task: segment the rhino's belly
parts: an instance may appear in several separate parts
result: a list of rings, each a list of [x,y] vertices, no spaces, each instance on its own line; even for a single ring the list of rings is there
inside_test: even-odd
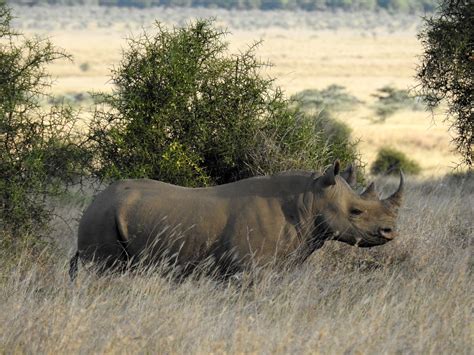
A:
[[[158,258],[162,259],[168,257],[184,261],[191,260],[197,260],[206,256],[210,250],[212,245],[218,240],[218,236],[202,230],[193,225],[175,224],[168,224],[162,223],[154,228],[146,227],[142,229],[131,228],[126,245],[127,251],[132,255],[141,257],[145,254],[149,257]]]

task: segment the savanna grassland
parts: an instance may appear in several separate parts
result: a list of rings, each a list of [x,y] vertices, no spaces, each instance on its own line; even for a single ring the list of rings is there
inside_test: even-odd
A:
[[[194,17],[215,16],[217,23],[229,28],[230,50],[235,51],[259,39],[264,39],[258,54],[275,65],[267,70],[289,94],[312,88],[322,89],[332,84],[342,85],[363,103],[348,111],[337,112],[338,118],[352,127],[354,140],[358,138],[363,162],[370,163],[379,147],[388,144],[401,150],[420,163],[423,172],[420,178],[409,177],[398,223],[400,236],[383,246],[366,250],[329,241],[301,267],[284,270],[255,270],[225,282],[197,274],[179,282],[156,270],[99,277],[82,266],[75,284],[70,284],[67,271],[69,259],[75,248],[77,221],[94,194],[91,188],[75,190],[55,202],[57,216],[53,222],[53,230],[42,251],[25,247],[13,255],[8,248],[0,249],[0,353],[265,353],[384,354],[471,354],[473,347],[472,293],[473,287],[474,180],[471,174],[452,175],[451,167],[458,159],[451,151],[449,132],[440,117],[433,122],[427,112],[402,109],[382,123],[374,123],[374,92],[387,84],[404,90],[414,86],[414,72],[421,49],[415,35],[420,22],[416,15],[395,16],[384,13],[341,13],[276,12],[172,9],[135,9],[64,7],[15,7],[15,27],[26,33],[47,36],[74,56],[74,62],[60,61],[48,69],[57,79],[52,89],[58,94],[80,93],[97,90],[112,90],[108,78],[110,68],[120,60],[124,38],[150,26],[154,19],[178,25]],[[375,179],[379,190],[384,196],[394,190],[398,181],[389,177]],[[83,106],[84,118],[88,117],[88,106]]]
[[[465,176],[409,183],[399,221],[400,237],[384,246],[368,249],[360,249],[329,241],[301,267],[284,271],[261,270],[244,274],[241,281],[222,282],[200,275],[176,282],[154,270],[137,275],[129,274],[98,277],[82,268],[75,284],[70,285],[67,274],[67,250],[72,247],[73,232],[59,220],[56,238],[61,239],[64,246],[63,251],[47,249],[39,255],[13,256],[1,251],[2,268],[0,274],[0,352],[7,353],[285,353],[368,354],[471,354],[473,341],[472,322],[472,241],[473,229],[474,179]],[[72,220],[79,215],[83,203],[69,201],[61,213]],[[395,189],[396,181],[377,181],[386,191]]]

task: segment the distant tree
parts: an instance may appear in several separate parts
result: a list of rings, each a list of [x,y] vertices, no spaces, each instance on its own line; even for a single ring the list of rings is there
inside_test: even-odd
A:
[[[374,121],[380,123],[385,121],[390,116],[396,112],[403,109],[420,110],[424,110],[426,107],[421,101],[419,97],[413,96],[408,90],[398,89],[390,85],[387,85],[379,89],[378,88],[376,93],[371,95],[377,99],[373,107],[378,118]]]
[[[471,169],[474,161],[473,150],[474,115],[473,111],[474,93],[474,2],[470,0],[444,0],[435,15],[425,18],[425,24],[418,36],[422,43],[424,50],[422,62],[417,71],[417,77],[421,84],[421,92],[430,108],[434,108],[444,101],[448,107],[446,119],[451,122],[456,134],[454,141],[458,150],[461,154],[466,165]]]

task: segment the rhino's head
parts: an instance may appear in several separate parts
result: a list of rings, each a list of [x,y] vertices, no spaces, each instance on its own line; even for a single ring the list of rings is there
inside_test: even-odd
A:
[[[327,169],[323,175],[315,178],[316,200],[316,208],[318,216],[316,220],[317,229],[324,228],[324,234],[335,240],[362,247],[370,247],[384,244],[397,236],[395,225],[402,198],[404,181],[403,173],[400,171],[400,181],[398,189],[390,196],[384,199],[379,199],[372,182],[361,194],[356,193],[350,185],[355,184],[355,171],[351,166],[339,175],[340,164],[337,160],[332,167]]]

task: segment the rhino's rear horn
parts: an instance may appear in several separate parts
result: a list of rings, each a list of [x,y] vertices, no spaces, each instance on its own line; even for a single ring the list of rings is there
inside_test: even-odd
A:
[[[362,198],[370,200],[370,199],[374,199],[378,200],[379,199],[378,195],[376,191],[374,182],[371,182],[361,194],[361,196]]]
[[[403,197],[404,183],[404,175],[402,171],[400,169],[400,180],[398,188],[393,194],[384,200],[385,201],[391,205],[396,207],[400,206]]]

